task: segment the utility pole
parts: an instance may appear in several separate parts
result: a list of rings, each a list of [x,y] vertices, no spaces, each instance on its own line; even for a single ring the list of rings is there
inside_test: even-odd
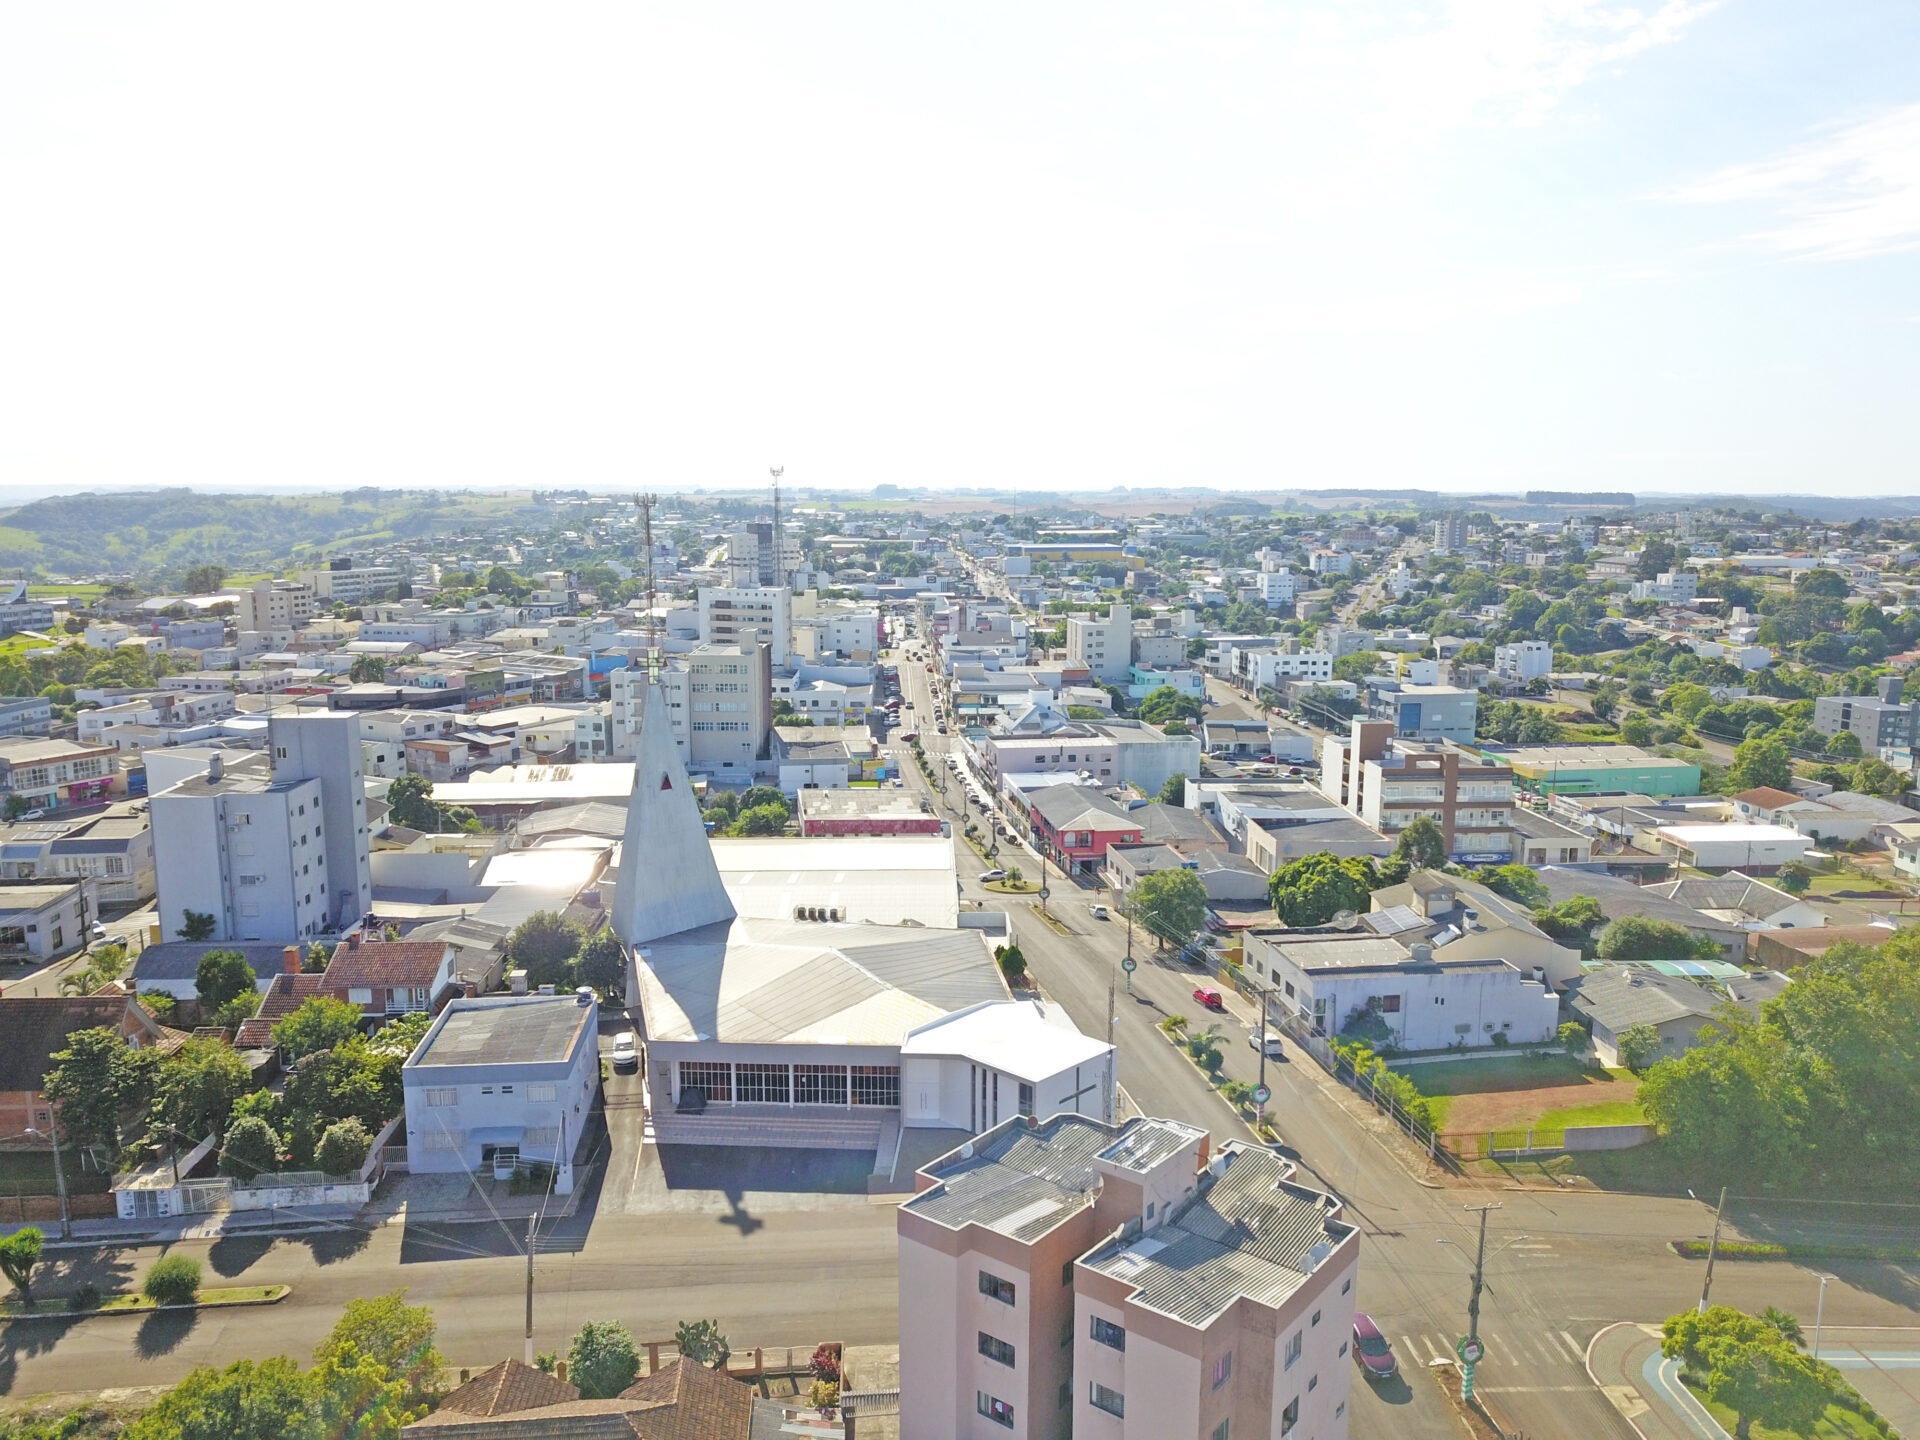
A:
[[[1258,1046],[1259,1058],[1257,1088],[1262,1095],[1269,1093],[1266,1081],[1267,1051],[1267,1000],[1264,988],[1255,987],[1260,1010],[1260,1020]],[[1263,1130],[1265,1099],[1256,1101],[1256,1136]]]
[[[524,1363],[531,1367],[535,1362],[533,1331],[534,1277],[534,1245],[537,1214],[529,1214],[525,1245],[526,1259],[526,1279]]]
[[[1727,1187],[1723,1186],[1716,1206],[1714,1226],[1710,1240],[1709,1252],[1707,1257],[1702,1292],[1698,1307],[1699,1314],[1707,1310],[1719,1235],[1727,1191]]]
[[[1469,1324],[1468,1334],[1458,1347],[1462,1368],[1461,1398],[1464,1402],[1473,1400],[1474,1374],[1483,1350],[1478,1334],[1480,1300],[1484,1287],[1485,1244],[1489,1212],[1503,1207],[1496,1202],[1477,1207],[1465,1207],[1470,1211],[1478,1210],[1479,1218],[1478,1236],[1468,1311]]]
[[[61,1238],[66,1241],[72,1237],[70,1205],[64,1174],[57,1115],[57,1106],[49,1102],[49,1126],[53,1149],[54,1170],[60,1205]]]
[[[1113,1033],[1115,1018],[1115,993],[1112,972],[1110,967],[1107,997],[1106,1023],[1107,1036],[1107,1044],[1111,1047],[1113,1043]]]

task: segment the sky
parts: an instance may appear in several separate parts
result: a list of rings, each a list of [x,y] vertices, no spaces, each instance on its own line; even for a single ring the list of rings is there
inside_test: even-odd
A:
[[[366,4],[16,5],[0,11],[0,485],[753,487],[777,464],[797,486],[1599,489],[1656,492],[1920,494],[1920,6],[1876,0],[1615,0],[1098,4]]]

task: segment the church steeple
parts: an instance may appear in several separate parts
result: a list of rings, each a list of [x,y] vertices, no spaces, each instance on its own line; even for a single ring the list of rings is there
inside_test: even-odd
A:
[[[613,930],[629,945],[638,945],[705,925],[734,919],[736,913],[722,883],[693,788],[681,763],[660,686],[650,682],[645,690],[634,786],[629,800],[612,919]]]

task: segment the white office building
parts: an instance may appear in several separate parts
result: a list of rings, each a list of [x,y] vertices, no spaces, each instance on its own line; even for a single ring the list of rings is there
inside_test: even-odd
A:
[[[1495,646],[1494,674],[1505,683],[1523,686],[1534,679],[1548,675],[1553,667],[1552,645],[1544,641],[1531,640]]]
[[[702,587],[697,594],[698,639],[707,644],[736,646],[749,631],[771,646],[771,663],[777,668],[788,664],[789,637],[792,623],[792,592],[783,586]]]
[[[1133,623],[1131,607],[1114,604],[1105,620],[1082,616],[1069,617],[1066,623],[1067,659],[1069,666],[1084,666],[1096,679],[1108,684],[1124,684],[1128,680],[1133,659]]]

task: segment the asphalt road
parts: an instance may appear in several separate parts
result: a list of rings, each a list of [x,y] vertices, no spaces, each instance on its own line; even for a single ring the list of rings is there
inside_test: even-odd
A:
[[[1451,1177],[1430,1178],[1419,1156],[1288,1042],[1290,1061],[1265,1068],[1275,1098],[1268,1110],[1309,1180],[1339,1195],[1364,1236],[1359,1305],[1380,1323],[1409,1369],[1449,1350],[1465,1329],[1476,1218],[1467,1207],[1497,1203],[1489,1219],[1487,1281],[1479,1328],[1489,1352],[1477,1375],[1477,1386],[1506,1427],[1537,1440],[1634,1440],[1633,1433],[1586,1375],[1582,1357],[1594,1333],[1617,1320],[1656,1322],[1698,1300],[1702,1265],[1673,1256],[1668,1241],[1706,1235],[1712,1213],[1691,1200],[1564,1190],[1523,1190]],[[1203,1015],[1191,994],[1201,974],[1135,946],[1140,963],[1129,995],[1117,969],[1127,941],[1124,922],[1094,920],[1086,907],[1111,896],[1055,877],[1048,909],[1074,933],[1062,937],[1021,903],[978,886],[979,857],[957,840],[965,898],[1007,910],[1034,977],[1087,1034],[1106,1034],[1109,979],[1115,981],[1114,1029],[1120,1082],[1143,1110],[1209,1126],[1220,1137],[1248,1131],[1194,1067],[1154,1027],[1166,1014]],[[1438,1440],[1458,1434],[1431,1382],[1416,1374],[1411,1385],[1355,1386],[1352,1434],[1359,1440]],[[1920,1286],[1865,1265],[1827,1290],[1828,1326],[1916,1327]],[[1798,1266],[1722,1264],[1715,1277],[1713,1299],[1755,1311],[1776,1303],[1810,1321],[1817,1284]],[[1252,1082],[1260,1065],[1241,1018],[1212,1016],[1223,1028],[1228,1076]],[[923,667],[908,678],[908,694],[928,716]],[[945,739],[922,729],[931,749],[945,749]],[[921,784],[909,757],[909,785]]]

